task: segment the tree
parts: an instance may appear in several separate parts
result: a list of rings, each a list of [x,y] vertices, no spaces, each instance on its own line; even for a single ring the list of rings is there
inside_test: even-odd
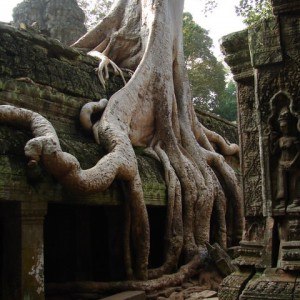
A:
[[[191,13],[184,13],[183,20],[183,29],[185,62],[186,62],[191,89],[193,101],[197,107],[205,110],[212,111],[218,106],[218,99],[225,89],[225,71],[222,63],[218,62],[211,49],[212,49],[213,41],[208,35],[208,31],[199,26],[193,19]]]
[[[236,6],[236,11],[237,15],[244,17],[244,20],[245,24],[250,25],[264,18],[266,18],[272,15],[272,9],[271,0],[240,0],[239,6]]]
[[[189,79],[191,87],[193,102],[198,107],[207,111],[214,111],[218,106],[218,99],[225,89],[225,73],[222,62],[218,62],[212,51],[213,43],[212,39],[208,36],[208,31],[204,29],[196,23],[190,13],[183,13],[183,28],[185,61],[187,66]],[[80,7],[85,11],[86,17],[86,22],[89,28],[100,18],[101,19],[106,15],[112,5],[112,1],[107,0],[94,2],[83,0],[78,0]],[[210,11],[214,7],[212,1],[206,1],[206,9]]]
[[[88,29],[92,28],[94,26],[102,19],[107,15],[113,3],[113,0],[103,0],[99,1],[95,0],[77,0],[77,2],[80,7],[85,13],[86,18],[85,19],[85,24]]]
[[[81,111],[81,123],[94,133],[95,140],[106,148],[107,154],[99,160],[95,166],[86,170],[81,169],[78,160],[70,154],[62,151],[56,133],[50,123],[40,115],[31,111],[6,105],[0,106],[0,121],[6,123],[27,126],[32,130],[34,138],[28,141],[25,147],[25,153],[31,164],[42,162],[47,171],[69,189],[87,193],[106,190],[115,179],[123,181],[128,193],[126,223],[124,227],[124,255],[128,281],[103,283],[87,282],[64,285],[64,289],[76,289],[76,291],[94,291],[106,289],[123,289],[136,288],[149,290],[179,283],[183,280],[199,272],[199,267],[207,257],[206,242],[217,242],[223,247],[237,245],[241,237],[243,225],[241,195],[235,174],[222,155],[215,151],[214,145],[225,155],[236,155],[239,149],[237,145],[228,145],[221,136],[208,130],[198,121],[192,103],[183,50],[182,26],[183,0],[119,0],[108,15],[91,30],[72,46],[92,50],[90,54],[100,57],[99,73],[112,64],[112,59],[119,67],[132,70],[133,74],[128,83],[110,98],[86,104]],[[168,191],[168,201],[165,232],[165,262],[157,269],[148,270],[148,259],[150,248],[149,223],[134,147],[144,147],[144,154],[149,155],[161,162],[165,172],[165,178]],[[91,114],[96,111],[102,112],[101,116],[94,124],[91,120]],[[179,270],[180,263],[184,264]]]
[[[236,90],[236,86],[234,82],[235,81],[230,80],[226,85],[226,87],[223,93],[220,97],[218,106],[214,111],[217,115],[230,121],[236,121],[237,117],[237,107]]]

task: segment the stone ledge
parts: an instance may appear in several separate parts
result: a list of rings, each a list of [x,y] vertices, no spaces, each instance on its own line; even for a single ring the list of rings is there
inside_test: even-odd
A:
[[[127,291],[125,292],[120,293],[104,298],[101,299],[103,300],[145,300],[146,298],[145,292],[143,291]]]

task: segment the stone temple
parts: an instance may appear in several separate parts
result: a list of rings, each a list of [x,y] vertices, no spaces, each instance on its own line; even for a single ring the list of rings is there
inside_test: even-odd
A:
[[[222,49],[236,81],[238,98],[238,126],[240,149],[240,169],[234,160],[227,158],[239,174],[243,195],[245,217],[244,234],[239,246],[230,251],[233,267],[230,275],[225,276],[218,289],[218,299],[229,300],[281,300],[300,299],[300,123],[300,1],[290,0],[272,0],[274,17],[259,22],[247,29],[224,37],[222,41]],[[0,300],[24,300],[101,299],[108,295],[94,292],[78,292],[75,284],[71,293],[64,293],[63,288],[57,290],[58,284],[85,281],[121,281],[125,275],[122,260],[122,231],[124,195],[121,182],[116,181],[106,192],[85,195],[69,192],[40,166],[29,165],[24,154],[24,145],[33,135],[26,128],[20,129],[2,123],[0,117]],[[105,152],[80,126],[78,118],[81,107],[91,99],[109,98],[123,84],[118,76],[110,78],[106,91],[102,88],[94,71],[97,60],[67,46],[85,32],[84,27],[76,26],[80,32],[67,31],[67,35],[62,36],[57,28],[49,26],[46,16],[35,10],[38,1],[27,1],[35,15],[33,19],[21,19],[28,6],[22,4],[15,12],[15,22],[28,24],[21,29],[0,22],[0,105],[9,104],[37,111],[51,121],[59,136],[63,150],[76,156],[84,168],[92,167]],[[161,165],[153,159],[143,155],[137,148],[137,156],[150,223],[152,251],[149,260],[152,266],[159,266],[162,260],[160,249],[163,239],[161,225],[164,221],[166,206],[166,188]],[[206,126],[224,135],[232,142],[236,139],[236,129],[234,125],[207,114],[198,114]],[[50,16],[49,1],[39,1]],[[82,14],[78,9],[75,14],[79,23],[83,23]],[[31,26],[36,20],[39,28]]]
[[[240,271],[232,274],[223,281],[219,294],[220,299],[300,299],[300,286],[298,277],[300,268],[300,218],[299,193],[300,189],[299,133],[299,59],[300,1],[272,0],[274,17],[260,22],[243,31],[231,34],[223,38],[222,47],[236,82],[238,91],[239,132],[241,151],[241,175],[246,219],[243,239],[240,243],[239,255],[234,260]]]

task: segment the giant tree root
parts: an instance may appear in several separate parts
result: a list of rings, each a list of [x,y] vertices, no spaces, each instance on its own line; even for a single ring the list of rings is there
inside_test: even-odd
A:
[[[207,258],[206,243],[217,242],[224,247],[237,245],[242,233],[243,219],[241,194],[236,176],[221,154],[233,155],[238,153],[238,146],[227,144],[222,137],[206,129],[198,120],[193,107],[183,53],[181,28],[182,24],[183,0],[117,0],[109,15],[92,30],[73,45],[77,47],[99,52],[104,61],[100,61],[99,75],[103,85],[102,72],[112,60],[120,67],[133,70],[134,74],[124,87],[114,94],[108,101],[104,100],[84,106],[81,118],[84,128],[92,129],[96,141],[104,146],[107,152],[91,169],[83,170],[75,157],[62,151],[54,129],[49,122],[36,113],[30,111],[9,106],[0,106],[0,122],[30,128],[35,136],[25,145],[25,153],[30,161],[40,161],[48,172],[67,188],[85,193],[91,193],[106,190],[115,179],[122,180],[127,188],[127,195],[124,252],[127,281],[110,283],[83,282],[60,285],[49,285],[49,290],[74,291],[88,292],[106,290],[139,289],[150,290],[178,284],[196,272],[197,266]],[[148,260],[150,248],[149,223],[134,146],[147,148],[153,157],[162,163],[168,194],[165,239],[164,263],[158,269],[148,270]],[[94,124],[86,117],[95,111],[102,112],[100,119]],[[166,275],[177,270],[181,263],[186,264],[176,274]],[[131,281],[132,278],[145,281]]]
[[[144,290],[145,292],[149,292],[166,288],[172,286],[176,286],[180,285],[188,279],[198,274],[201,263],[199,255],[196,255],[189,263],[183,266],[179,269],[177,273],[165,275],[159,278],[145,281],[129,281],[107,282],[96,282],[88,281],[84,282],[56,283],[48,283],[46,286],[46,295],[64,295],[72,293],[103,293],[104,291],[108,291],[112,292],[130,290]]]

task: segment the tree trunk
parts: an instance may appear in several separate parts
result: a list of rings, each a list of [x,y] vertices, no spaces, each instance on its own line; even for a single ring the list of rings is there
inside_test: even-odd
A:
[[[109,14],[92,30],[75,43],[74,47],[101,52],[100,73],[105,67],[102,54],[106,56],[120,67],[132,70],[133,74],[129,82],[110,98],[99,120],[92,127],[96,140],[105,146],[108,152],[94,167],[88,170],[82,170],[76,158],[61,151],[57,137],[46,120],[29,111],[16,109],[3,105],[0,110],[0,119],[13,123],[18,122],[28,123],[34,131],[35,138],[27,143],[25,150],[30,160],[42,160],[47,170],[69,188],[89,192],[106,189],[115,178],[124,180],[128,189],[128,222],[126,228],[128,238],[124,245],[128,278],[144,279],[160,277],[177,269],[180,256],[188,264],[196,255],[202,263],[207,257],[206,242],[217,242],[225,248],[236,244],[241,237],[243,224],[241,195],[234,172],[225,161],[222,155],[214,150],[213,144],[217,144],[223,155],[238,155],[238,145],[229,145],[217,134],[208,130],[198,121],[192,104],[188,79],[183,55],[182,26],[183,0],[118,0]],[[148,271],[149,241],[149,223],[133,146],[140,146],[146,148],[146,152],[161,162],[164,167],[166,182],[168,186],[168,211],[165,235],[166,242],[165,263],[158,269]],[[218,239],[212,241],[210,234],[212,213],[216,215],[218,233],[213,235]],[[230,237],[227,233],[227,228],[231,228]]]

